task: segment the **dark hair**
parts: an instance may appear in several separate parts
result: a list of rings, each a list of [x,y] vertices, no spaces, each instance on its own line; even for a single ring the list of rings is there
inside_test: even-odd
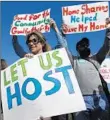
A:
[[[1,64],[0,69],[3,70],[7,67],[8,67],[7,63],[6,63],[5,59],[1,59]]]
[[[89,46],[89,39],[85,37],[83,38],[78,42],[77,41],[76,48],[77,52],[78,51],[78,47],[84,44],[87,44],[85,45]]]

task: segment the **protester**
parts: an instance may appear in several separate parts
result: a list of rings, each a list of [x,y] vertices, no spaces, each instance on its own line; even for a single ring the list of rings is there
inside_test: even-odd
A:
[[[108,108],[109,107],[105,107],[109,104],[105,104],[109,102],[110,105],[110,95],[107,88],[107,85],[102,78],[98,71],[99,68],[101,63],[102,63],[105,58],[107,54],[110,49],[109,42],[110,44],[110,28],[107,28],[105,40],[103,45],[100,50],[99,50],[97,54],[93,55],[91,55],[91,51],[89,45],[90,47],[89,39],[87,38],[82,38],[78,43],[77,41],[76,47],[77,53],[78,51],[79,56],[73,56],[74,63],[73,67],[79,84],[79,86],[82,92],[87,109],[87,111],[82,111],[75,114],[75,120],[109,120],[106,108]],[[104,100],[99,92],[99,86],[103,86],[104,94],[103,93],[104,98],[106,98],[106,97],[108,98]],[[62,30],[64,35],[64,33],[65,29],[66,31],[67,26],[63,25]],[[110,23],[110,19],[107,19],[106,21],[106,25],[108,25]],[[109,99],[108,100],[108,101],[105,100]]]
[[[1,59],[1,63],[0,66],[1,64],[0,69],[3,70],[7,67],[8,67],[7,63],[6,63],[5,59]],[[0,93],[0,102],[1,108],[0,106],[1,110],[0,109],[1,112],[1,120],[3,120],[3,112],[2,107],[1,94],[1,90]],[[1,83],[0,81],[0,85],[1,87]]]
[[[32,54],[30,53],[28,53],[25,51],[24,50],[21,46],[18,41],[18,39],[16,35],[14,35],[12,39],[13,49],[14,47],[15,52],[20,58],[25,57],[32,57]],[[56,24],[53,19],[50,19],[50,25],[52,29],[53,27],[53,29],[56,33],[57,38],[58,38],[58,42],[56,46],[55,45],[55,49],[59,48],[63,47],[62,46],[59,41],[60,41],[58,37],[61,36],[60,34],[59,36],[60,33],[56,25]],[[41,36],[42,40],[43,38],[45,42],[46,40],[44,36],[42,36],[42,34],[40,32],[36,32],[40,38]],[[49,50],[51,50],[50,47]],[[60,37],[60,39],[61,39],[61,38]],[[48,45],[48,47],[49,47],[49,46]]]
[[[46,52],[51,50],[51,47],[50,47],[42,33],[38,32],[33,32],[27,35],[26,45],[27,44],[29,49],[31,53],[26,53],[20,45],[18,41],[17,36],[13,36],[13,39],[12,40],[14,49],[17,55],[22,58],[22,57],[26,57],[30,58],[34,56],[32,55],[40,54],[38,53]],[[63,37],[61,35],[60,31],[59,31],[57,26],[54,20],[52,18],[50,21],[50,27],[53,28],[54,32],[55,31],[57,38],[58,42],[56,46],[55,45],[55,49],[60,48],[66,46],[65,43],[65,41],[63,41]],[[53,117],[52,116],[52,120],[66,120],[68,119],[68,115],[61,115]],[[51,119],[49,118],[44,118],[47,119]],[[39,119],[43,119],[42,117]]]

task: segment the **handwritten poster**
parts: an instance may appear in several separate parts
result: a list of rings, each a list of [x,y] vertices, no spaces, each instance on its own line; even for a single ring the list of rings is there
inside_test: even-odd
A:
[[[47,32],[51,31],[50,30],[49,19],[50,21],[50,9],[48,9],[44,11],[39,13],[31,14],[21,14],[14,16],[14,19],[11,27],[10,34],[13,35],[25,35],[34,31],[38,31],[42,33]]]
[[[107,17],[108,19],[109,15],[109,6],[108,2],[99,2],[97,3],[83,4],[79,5],[69,6],[62,7],[62,18],[66,28],[64,32],[65,34],[78,33],[91,32],[95,31],[104,30],[106,26],[105,25],[105,21]]]
[[[84,101],[74,72],[71,64],[65,49],[61,48],[62,49],[57,49],[52,51],[36,55],[31,59],[23,58],[14,63],[10,66],[1,72],[1,90],[4,115],[4,120],[37,120],[40,116],[47,117],[63,114],[67,113],[71,113],[84,110],[86,109]],[[79,100],[80,102],[77,101]]]

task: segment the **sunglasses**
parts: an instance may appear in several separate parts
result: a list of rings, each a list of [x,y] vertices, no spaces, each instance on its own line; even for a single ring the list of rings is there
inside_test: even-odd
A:
[[[39,39],[35,39],[35,38],[31,40],[27,40],[26,43],[28,46],[32,41],[33,44],[37,44],[41,41]]]

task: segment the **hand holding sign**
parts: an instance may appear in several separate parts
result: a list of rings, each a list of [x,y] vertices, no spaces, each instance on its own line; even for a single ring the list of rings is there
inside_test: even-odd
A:
[[[19,14],[14,16],[14,19],[11,27],[10,34],[13,35],[25,35],[34,31],[39,31],[43,33],[45,32],[49,32],[50,30],[49,20],[50,18],[50,9],[48,9],[44,11],[39,13],[31,14]]]
[[[68,28],[69,30],[69,26],[65,24],[62,24],[61,29],[62,33],[65,34],[67,30]]]
[[[26,53],[24,57],[29,58],[33,58],[34,56],[35,55],[31,53],[27,53],[27,55]]]
[[[110,27],[110,18],[106,18],[106,26],[107,28]]]
[[[50,21],[50,26],[55,29],[57,26],[55,21],[51,18]]]
[[[53,30],[57,33],[59,33],[59,30],[57,26],[55,21],[51,18],[50,20],[50,24],[49,22],[51,28],[53,28]]]
[[[96,3],[84,4],[79,5],[69,6],[62,7],[62,18],[65,24],[69,25],[69,28],[67,29],[65,34],[78,33],[89,32],[103,30],[106,28],[105,24],[105,20],[109,15],[109,6],[108,2],[100,2]]]

